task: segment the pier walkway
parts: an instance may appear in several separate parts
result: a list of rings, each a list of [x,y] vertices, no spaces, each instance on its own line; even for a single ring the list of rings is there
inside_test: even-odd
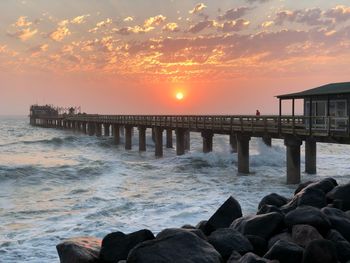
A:
[[[163,135],[165,131],[165,146],[173,149],[173,135],[175,130],[177,155],[183,155],[190,147],[190,132],[200,132],[203,139],[203,152],[207,153],[213,150],[213,135],[218,134],[229,135],[232,151],[238,153],[238,174],[249,174],[249,142],[252,137],[260,137],[267,145],[271,146],[271,138],[283,139],[286,147],[287,173],[287,184],[294,184],[299,183],[301,174],[300,161],[300,148],[303,142],[305,143],[305,173],[316,174],[316,142],[323,142],[345,144],[350,144],[349,118],[329,117],[291,116],[250,116],[214,115],[210,116],[194,115],[186,115],[182,116],[174,115],[105,115],[79,114],[40,114],[30,113],[30,125],[51,128],[71,129],[82,132],[91,136],[114,136],[114,144],[120,144],[120,136],[125,136],[125,149],[129,151],[132,147],[133,128],[138,128],[139,144],[139,151],[146,151],[146,129],[152,129],[152,137],[155,144],[155,157],[163,157]],[[340,122],[346,125],[340,126],[335,124]]]

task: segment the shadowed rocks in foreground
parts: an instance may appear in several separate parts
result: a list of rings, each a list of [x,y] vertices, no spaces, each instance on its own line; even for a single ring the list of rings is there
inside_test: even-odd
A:
[[[257,200],[258,211],[256,215],[242,215],[241,206],[233,197],[229,197],[208,220],[201,221],[197,226],[185,225],[181,228],[174,228],[164,229],[155,237],[150,230],[142,230],[128,234],[116,232],[107,235],[102,241],[95,238],[80,238],[67,240],[57,246],[61,263],[156,263],[219,263],[223,262],[234,263],[334,263],[350,263],[350,212],[348,208],[350,184],[338,186],[337,182],[330,177],[320,181],[301,184],[290,199],[276,194],[267,195],[261,201]]]

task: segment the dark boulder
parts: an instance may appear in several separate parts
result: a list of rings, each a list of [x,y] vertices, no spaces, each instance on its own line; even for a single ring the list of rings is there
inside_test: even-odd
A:
[[[331,202],[334,200],[338,199],[348,201],[350,201],[350,182],[349,184],[338,186],[334,188],[329,192],[327,194],[327,200],[328,198]]]
[[[276,207],[280,207],[284,205],[288,202],[288,199],[282,196],[275,193],[273,193],[268,195],[264,197],[263,197],[258,206],[258,210],[259,210],[265,205],[272,205]]]
[[[284,216],[279,213],[274,212],[272,213],[265,214],[253,216],[248,216],[236,219],[232,224],[231,228],[235,229],[245,235],[254,235],[259,236],[266,240],[268,239],[277,232],[283,229],[284,223],[283,225]]]
[[[222,261],[221,255],[215,249],[212,245],[190,232],[183,231],[171,236],[159,239],[143,242],[130,251],[127,261],[127,263],[155,263],[153,262],[162,263],[176,262],[199,263],[221,263]]]
[[[226,262],[228,263],[279,263],[279,261],[271,260],[259,257],[260,256],[253,254],[255,253],[247,253],[242,257],[238,259],[233,258],[231,259],[230,257],[229,261]]]
[[[323,235],[323,234],[328,232],[331,227],[330,221],[329,220],[325,214],[321,212],[322,211],[314,207],[308,206],[301,206],[285,215],[285,224],[291,229],[294,225],[298,225],[303,224],[310,225],[314,227]]]
[[[186,229],[196,229],[196,227],[188,224],[183,225],[181,228]]]
[[[310,242],[308,246],[306,247],[303,258],[303,263],[334,263],[338,262],[336,247],[335,246],[331,241],[327,240],[315,240],[311,242]]]
[[[235,251],[241,254],[244,254],[248,252],[253,251],[253,247],[248,239],[236,230],[229,228],[221,228],[211,233],[211,234],[208,238],[208,242],[219,252],[225,261],[229,258],[234,251]]]
[[[294,193],[294,195],[296,195],[305,188],[309,185],[315,183],[314,181],[309,181],[301,183],[300,183],[296,189]]]
[[[246,236],[252,245],[253,247],[253,253],[259,256],[262,256],[268,251],[267,242],[266,240],[258,236],[252,235],[248,235]]]
[[[59,257],[61,263],[99,263],[98,259],[101,247],[101,240],[96,238],[90,237],[80,237],[78,238],[74,238],[66,240],[56,246]]]
[[[346,211],[350,209],[350,200],[346,200],[337,199],[333,200],[332,204],[333,208],[337,208],[341,210]]]
[[[349,217],[350,219],[350,210],[349,210],[345,212],[345,215]]]
[[[337,251],[338,258],[341,263],[345,263],[349,261],[347,260],[350,260],[350,244],[339,232],[335,230],[331,230],[328,234],[326,238],[334,243],[335,246]]]
[[[283,232],[282,232],[272,237],[268,240],[268,249],[269,249],[276,243],[280,240],[282,240],[288,242],[293,242],[293,239],[290,233],[285,231]]]
[[[180,232],[190,232],[196,235],[200,238],[204,240],[207,240],[207,238],[204,234],[200,229],[194,229],[176,228],[168,228],[170,229],[165,229],[160,232],[156,237],[158,239],[163,238],[174,235]]]
[[[207,235],[209,233],[206,233],[207,226],[206,226],[208,222],[207,220],[203,220],[199,222],[196,226],[196,228],[201,230],[203,233]]]
[[[346,240],[350,242],[350,218],[341,210],[334,208],[329,208],[327,207],[322,209],[322,211],[327,217],[330,221],[332,225],[332,228],[338,231]]]
[[[317,189],[321,190],[326,194],[332,190],[332,189],[338,185],[336,180],[332,178],[326,178],[322,180],[316,182],[310,181],[300,184],[296,190],[295,191],[295,195],[307,188],[310,188]]]
[[[273,212],[282,213],[281,209],[276,206],[272,205],[265,205],[267,204],[264,205],[258,210],[257,215],[271,213]]]
[[[323,238],[317,230],[317,229],[312,226],[308,225],[294,225],[292,228],[292,238],[294,242],[295,243],[304,248],[312,241],[314,240],[323,239]]]
[[[206,235],[210,235],[210,233],[216,230],[221,228],[225,228],[229,227],[232,222],[236,219],[242,217],[242,212],[241,207],[237,200],[230,196],[224,203],[211,217],[208,221],[204,226],[202,230]]]
[[[152,240],[155,238],[152,232],[148,230],[141,230],[127,235],[121,232],[116,232],[109,234],[103,239],[102,244],[100,255],[100,260],[107,263],[110,262],[117,262],[120,260],[125,260],[127,257],[131,249],[132,249],[137,245],[143,242],[148,240]]]
[[[238,260],[240,260],[242,256],[236,251],[233,251],[233,252],[227,262],[226,260],[226,263],[235,263],[240,261]]]
[[[327,206],[326,197],[325,193],[320,189],[312,187],[311,186],[313,185],[309,185],[309,186],[302,190],[298,195],[297,206],[311,206],[319,208],[323,208],[323,207]]]
[[[302,262],[303,254],[303,248],[293,243],[282,240],[280,240],[274,244],[271,248],[263,257],[269,259],[274,260],[278,260],[282,263],[300,263]]]

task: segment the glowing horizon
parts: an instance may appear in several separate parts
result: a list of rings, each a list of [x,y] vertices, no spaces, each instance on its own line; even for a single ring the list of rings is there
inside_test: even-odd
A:
[[[0,2],[1,15],[0,20],[0,114],[26,114],[31,103],[52,104],[62,106],[81,105],[84,111],[91,113],[148,113],[152,114],[163,113],[254,114],[257,107],[263,115],[277,112],[277,101],[273,96],[315,87],[332,82],[349,81],[350,43],[350,5],[346,0],[328,2],[317,0],[297,3],[291,0],[239,0],[234,2],[227,0],[218,1],[158,0],[144,1],[140,0],[76,1],[13,0]],[[175,92],[182,92],[184,99],[177,100]]]

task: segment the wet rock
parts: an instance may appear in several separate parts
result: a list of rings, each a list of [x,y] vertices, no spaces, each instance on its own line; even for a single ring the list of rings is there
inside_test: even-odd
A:
[[[282,263],[300,263],[302,262],[303,254],[303,248],[293,243],[282,240],[280,240],[274,244],[271,248],[263,257],[269,259],[274,260],[278,260]]]
[[[294,193],[294,195],[297,195],[298,193],[309,185],[315,182],[313,181],[309,181],[301,183],[300,183]]]
[[[350,201],[350,182],[349,184],[338,186],[334,188],[329,192],[327,194],[327,199],[329,199],[331,201],[338,199],[341,200]]]
[[[180,232],[190,232],[196,235],[200,238],[204,240],[207,240],[207,238],[204,234],[200,229],[193,229],[175,228],[168,228],[170,229],[165,229],[160,232],[156,237],[158,239],[168,237],[176,234]]]
[[[254,235],[259,236],[266,240],[268,239],[277,232],[283,227],[283,222],[284,216],[279,213],[274,212],[266,214],[253,216],[248,216],[236,219],[232,224],[231,228],[235,229],[245,235]]]
[[[293,240],[292,235],[288,232],[284,232],[280,233],[270,238],[268,242],[268,249],[269,249],[276,243],[280,240],[282,240],[288,242],[293,242]]]
[[[335,246],[331,241],[327,240],[315,240],[311,242],[310,242],[308,246],[306,247],[303,258],[303,263],[334,263],[338,262],[336,247]]]
[[[143,242],[148,240],[152,240],[155,238],[152,232],[148,230],[141,230],[127,235],[121,232],[116,232],[109,234],[103,239],[102,244],[100,255],[100,260],[106,263],[111,262],[117,262],[120,260],[126,260],[130,250],[139,244]]]
[[[272,205],[276,207],[280,207],[284,205],[288,202],[288,199],[282,196],[275,193],[273,193],[263,197],[258,206],[258,210],[259,210],[265,205]]]
[[[336,180],[332,178],[325,178],[325,179],[315,182],[307,186],[306,188],[310,188],[317,189],[321,190],[326,194],[332,190],[332,189],[338,185]]]
[[[196,229],[196,227],[188,224],[183,225],[181,228],[186,229]]]
[[[268,251],[267,242],[266,240],[258,236],[250,235],[245,236],[247,237],[253,247],[253,253],[259,256],[262,256]]]
[[[314,207],[308,206],[301,206],[285,215],[285,224],[291,229],[294,225],[298,225],[303,224],[310,225],[314,227],[322,234],[327,233],[331,227],[330,221],[329,220],[325,214],[321,212],[322,211]]]
[[[74,238],[66,240],[56,246],[56,247],[61,263],[99,263],[98,259],[101,247],[101,240],[96,238],[90,237],[81,237],[77,238]]]
[[[347,241],[339,232],[335,230],[331,230],[328,234],[326,238],[334,243],[335,246],[337,251],[338,259],[341,263],[345,263],[349,261],[347,260],[350,260],[350,242]]]
[[[199,222],[196,226],[196,228],[201,230],[203,233],[207,235],[209,233],[206,233],[207,226],[206,226],[208,222],[207,220],[203,220]]]
[[[347,216],[350,218],[350,210],[348,211],[346,211],[345,214]]]
[[[242,257],[237,251],[233,251],[233,252],[230,257],[226,263],[234,263],[239,262],[240,258]]]
[[[323,208],[323,207],[327,206],[326,197],[325,193],[321,190],[316,188],[311,187],[309,187],[313,185],[309,185],[309,186],[302,190],[298,195],[297,206],[311,206],[319,208]]]
[[[242,212],[241,207],[237,200],[230,196],[224,203],[214,214],[208,221],[204,226],[203,232],[207,235],[208,235],[212,232],[220,228],[225,228],[229,227],[232,222],[236,219],[242,217]]]
[[[226,261],[231,255],[235,251],[241,254],[244,254],[248,252],[253,251],[253,247],[248,239],[236,230],[228,228],[221,228],[211,233],[211,234],[208,238],[208,242],[221,254],[222,258]]]
[[[294,242],[295,243],[304,248],[312,241],[314,240],[323,239],[323,238],[317,230],[317,229],[309,225],[294,225],[292,229],[292,238]]]
[[[350,209],[350,200],[344,200],[336,199],[332,201],[333,208],[337,208],[341,210],[346,211]]]
[[[281,209],[276,206],[272,205],[265,205],[267,204],[264,205],[258,210],[257,215],[271,213],[273,212],[282,213]]]
[[[253,254],[255,253],[247,253],[242,257],[238,259],[233,258],[232,260],[230,257],[230,260],[226,262],[229,263],[279,263],[279,261],[266,259],[264,258],[258,257],[260,256]]]
[[[127,261],[129,263],[153,263],[155,262],[160,263],[177,262],[200,263],[221,263],[222,261],[221,255],[215,249],[212,245],[190,232],[183,231],[171,236],[144,242],[140,244],[130,251]]]
[[[332,225],[332,228],[338,231],[346,240],[350,242],[350,218],[341,210],[334,208],[329,208],[327,207],[322,209],[322,211],[327,217],[330,221]]]

